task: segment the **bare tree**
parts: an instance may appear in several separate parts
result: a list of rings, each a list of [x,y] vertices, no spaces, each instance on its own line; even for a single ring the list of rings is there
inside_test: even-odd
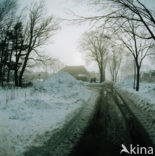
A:
[[[19,85],[22,86],[22,78],[28,62],[30,57],[30,54],[33,52],[37,53],[37,49],[43,45],[47,43],[47,41],[55,32],[55,31],[59,29],[58,23],[56,21],[53,16],[48,16],[44,14],[44,1],[40,1],[39,3],[35,3],[29,8],[28,19],[26,24],[24,40],[27,46],[27,50],[25,52],[24,62],[23,62],[19,76]]]
[[[8,34],[12,26],[13,17],[14,17],[16,5],[16,0],[4,0],[0,2],[0,77],[1,85],[3,85],[3,82],[5,78],[6,70],[9,57],[10,53],[9,44],[9,36]]]
[[[46,15],[44,11],[45,11],[44,4],[45,1],[36,2],[32,4],[31,5],[24,13],[28,15],[24,17],[23,19],[21,14],[18,18],[15,13],[16,13],[16,0],[3,0],[0,4],[0,59],[0,80],[3,84],[4,79],[8,81],[9,83],[10,79],[10,71],[14,71],[14,75],[15,85],[18,86],[22,86],[22,78],[26,68],[33,56],[33,52],[39,56],[39,48],[44,45],[47,44],[48,39],[59,29],[58,23],[54,17]]]
[[[140,90],[139,89],[140,77],[140,71],[143,61],[146,57],[151,55],[154,54],[150,50],[153,46],[152,42],[147,42],[149,41],[140,38],[136,36],[136,34],[139,30],[139,24],[135,21],[128,21],[128,27],[127,25],[123,26],[121,26],[122,33],[124,33],[125,37],[123,37],[121,33],[121,35],[119,35],[119,38],[124,45],[126,47],[133,57],[135,63],[136,69],[136,91]]]
[[[65,67],[64,63],[62,63],[59,59],[55,59],[57,60],[53,63],[55,64],[51,64],[50,68],[51,70],[52,75],[53,74],[58,72],[63,68]]]
[[[124,24],[125,23],[129,20],[132,21],[136,21],[140,24],[142,29],[144,29],[145,34],[147,34],[148,35],[144,37],[144,35],[140,34],[135,34],[141,38],[146,39],[151,39],[155,40],[155,12],[150,9],[140,0],[91,0],[91,3],[98,7],[100,11],[101,12],[96,15],[88,17],[81,16],[74,14],[76,17],[76,21],[84,22],[88,21],[96,23],[101,23],[98,25],[106,27],[112,26],[113,27],[118,23]]]
[[[121,64],[123,58],[123,54],[124,50],[123,52],[124,49],[120,47],[116,46],[112,46],[111,55],[110,53],[108,64],[109,64],[110,72],[112,79],[113,82],[116,82],[118,78],[118,75]]]
[[[110,2],[112,2],[113,5],[117,6],[117,10],[114,11],[109,14],[108,14],[106,18],[111,19],[115,19],[117,20],[119,18],[126,21],[130,20],[131,21],[135,21],[139,22],[139,24],[143,25],[143,29],[144,27],[148,32],[149,36],[145,36],[145,38],[143,35],[136,33],[136,35],[142,38],[147,39],[151,39],[155,40],[155,35],[154,31],[155,23],[155,13],[144,5],[145,4],[141,2],[143,1],[137,0],[108,0],[108,4]]]
[[[53,74],[57,72],[62,69],[65,65],[57,58],[54,58],[46,55],[42,55],[44,56],[41,56],[30,58],[32,60],[29,64],[28,66],[27,64],[27,70],[32,71],[40,70],[43,71],[47,73]]]
[[[103,82],[105,79],[105,70],[107,63],[108,46],[109,41],[110,37],[107,34],[101,33],[97,31],[92,31],[90,32],[84,33],[83,37],[81,41],[80,46],[85,54],[87,60],[91,61],[95,61],[97,64],[99,69],[100,75],[100,82]]]

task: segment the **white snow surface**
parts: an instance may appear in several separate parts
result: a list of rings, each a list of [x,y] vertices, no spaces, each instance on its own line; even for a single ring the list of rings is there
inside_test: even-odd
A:
[[[81,81],[77,80],[67,73],[60,73],[62,72],[56,74],[47,80],[42,82],[38,81],[39,82],[34,82],[34,86],[28,89],[30,94],[24,94],[20,91],[25,91],[21,88],[17,95],[16,94],[8,100],[4,99],[4,94],[9,92],[0,88],[0,98],[2,99],[0,102],[0,156],[21,156],[27,147],[29,147],[32,145],[39,146],[48,139],[48,135],[43,135],[53,131],[62,127],[65,121],[67,121],[70,117],[74,115],[74,112],[81,108],[88,100],[92,95],[92,91],[88,90]],[[12,89],[10,92],[16,92]]]
[[[133,79],[124,79],[126,80],[117,83],[116,86],[117,87],[122,89],[128,92],[130,96],[136,103],[136,104],[140,106],[144,109],[148,111],[155,111],[155,83],[145,82],[140,82],[140,88],[138,92],[133,89]]]

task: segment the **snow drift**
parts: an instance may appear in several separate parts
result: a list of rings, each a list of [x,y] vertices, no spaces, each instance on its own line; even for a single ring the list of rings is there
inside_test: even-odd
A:
[[[32,145],[39,146],[49,139],[50,135],[45,135],[50,133],[56,129],[60,129],[66,121],[73,116],[75,111],[79,110],[88,100],[92,96],[92,92],[87,89],[86,88],[81,81],[77,81],[77,80],[67,73],[58,73],[53,76],[47,80],[43,82],[34,82],[33,88],[30,88],[31,96],[22,97],[18,96],[19,97],[9,101],[4,105],[1,101],[0,106],[0,156],[21,156],[26,149]]]
[[[128,92],[129,93],[128,97],[129,95],[133,100],[134,98],[135,103],[141,107],[143,109],[149,111],[155,111],[155,83],[151,83],[143,82],[140,83],[140,90],[138,92],[133,89],[133,79],[127,79],[125,80],[120,82],[115,85],[117,86],[115,87],[120,88]]]

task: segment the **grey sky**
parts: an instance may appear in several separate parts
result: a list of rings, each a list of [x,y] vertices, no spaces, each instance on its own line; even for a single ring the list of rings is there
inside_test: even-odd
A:
[[[69,65],[78,65],[85,64],[83,57],[79,51],[78,46],[78,42],[82,33],[88,29],[88,25],[87,24],[79,25],[74,25],[70,23],[70,24],[65,22],[61,24],[62,29],[58,31],[54,37],[50,42],[48,46],[45,47],[44,51],[51,56],[59,58],[64,64]],[[69,18],[72,16],[69,14],[69,10],[71,10],[81,15],[88,15],[92,13],[92,8],[87,7],[84,3],[80,3],[76,2],[81,0],[45,0],[48,13],[53,14],[57,17],[65,18]],[[155,10],[155,0],[143,0],[145,3],[147,5],[153,9]],[[26,0],[28,1],[19,0],[20,4],[22,4],[22,6],[29,4],[35,0]],[[96,69],[96,67],[92,65],[87,68],[91,70]]]
[[[72,24],[69,22],[62,22],[61,27],[61,28],[51,40],[49,40],[49,44],[44,49],[45,52],[50,55],[58,58],[66,65],[84,65],[85,63],[84,59],[80,52],[79,53],[78,45],[81,35],[84,31],[88,30],[88,26],[87,24],[77,25]],[[63,18],[67,19],[72,17],[70,11],[74,11],[78,14],[86,15],[92,12],[91,8],[87,7],[84,3],[77,3],[77,0],[46,0],[46,6],[48,13],[48,14],[52,14],[59,18]],[[31,4],[34,0],[26,0],[28,1],[19,0],[19,5],[24,6]],[[92,70],[97,68],[91,65],[88,68]]]

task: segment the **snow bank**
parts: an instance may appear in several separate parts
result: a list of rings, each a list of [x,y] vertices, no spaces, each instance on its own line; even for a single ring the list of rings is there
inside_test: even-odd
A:
[[[131,98],[133,98],[137,105],[141,106],[144,109],[148,111],[155,111],[155,83],[151,83],[143,82],[140,83],[140,88],[139,92],[135,91],[133,88],[133,79],[127,79],[125,80],[120,82],[116,84],[116,87],[120,88],[124,90],[128,91],[129,94]]]
[[[19,95],[16,99],[11,99],[4,105],[2,101],[0,104],[0,156],[21,156],[26,149],[32,145],[35,146],[39,146],[49,139],[49,134],[51,135],[54,130],[60,129],[66,121],[73,116],[74,116],[74,112],[78,111],[88,100],[92,96],[92,92],[85,88],[82,82],[78,81],[70,75],[66,73],[58,73],[53,76],[47,80],[43,82],[35,82],[33,88],[31,88],[31,93],[29,97],[29,95],[24,97]]]
[[[89,91],[84,87],[82,82],[77,80],[69,74],[64,72],[58,72],[60,73],[56,74],[47,80],[41,83],[34,83],[34,86],[35,90],[39,91],[43,91],[47,93],[57,94],[61,97],[63,96],[64,98],[68,97],[73,98],[79,96],[83,98],[85,97],[85,92]]]

